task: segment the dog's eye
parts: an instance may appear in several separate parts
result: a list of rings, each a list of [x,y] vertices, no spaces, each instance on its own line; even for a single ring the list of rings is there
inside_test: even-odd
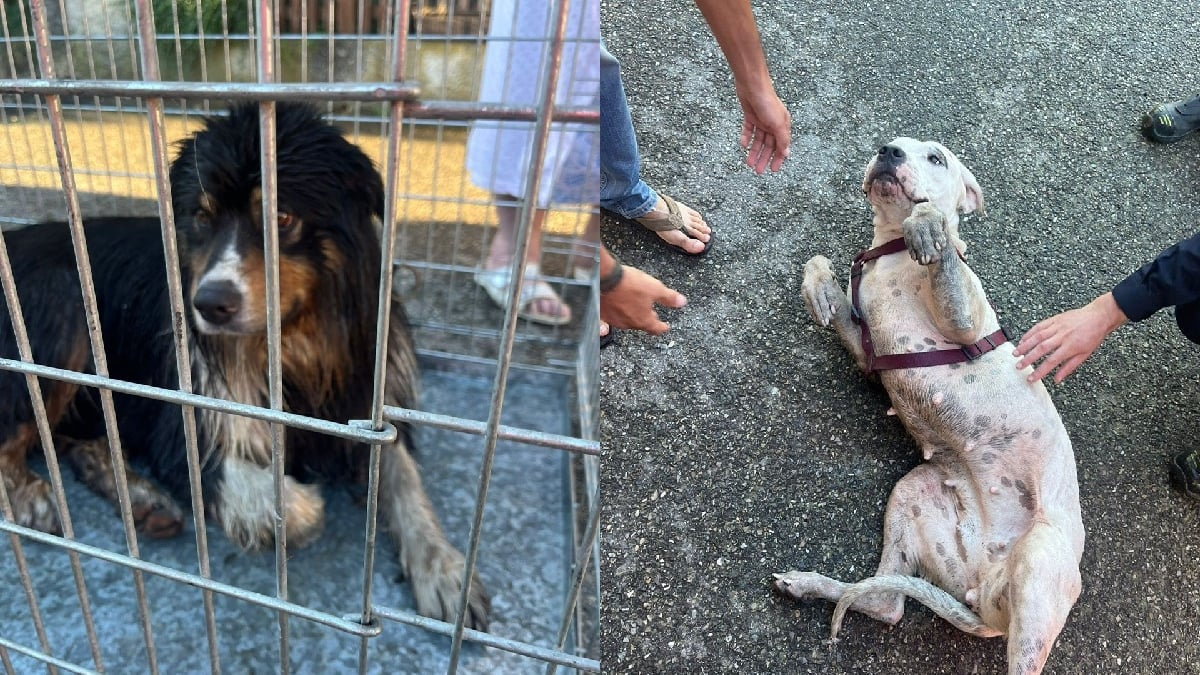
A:
[[[198,210],[194,216],[194,220],[199,224],[204,225],[208,225],[210,222],[210,216],[207,211],[202,210]]]
[[[277,219],[278,228],[281,230],[289,230],[294,224],[296,219],[292,214],[284,212],[279,212]]]
[[[928,157],[931,164],[938,165],[943,165],[944,161],[941,156],[935,153],[931,153]]]

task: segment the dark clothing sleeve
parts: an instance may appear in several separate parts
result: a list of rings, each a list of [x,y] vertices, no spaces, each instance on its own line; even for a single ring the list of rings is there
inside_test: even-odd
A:
[[[1168,248],[1155,259],[1126,278],[1111,291],[1117,304],[1130,321],[1140,321],[1147,318],[1160,309],[1170,306],[1184,305],[1200,300],[1200,232],[1190,238]]]

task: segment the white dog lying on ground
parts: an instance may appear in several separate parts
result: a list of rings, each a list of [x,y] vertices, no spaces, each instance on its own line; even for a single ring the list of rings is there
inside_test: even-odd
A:
[[[1085,545],[1072,446],[1055,407],[1041,382],[1026,383],[1027,373],[1014,369],[1015,358],[978,279],[962,258],[966,247],[958,235],[959,214],[982,208],[982,193],[973,175],[941,144],[899,137],[879,150],[868,166],[863,187],[875,214],[872,250],[859,257],[848,294],[840,288],[826,258],[818,255],[806,262],[802,290],[810,312],[818,323],[833,326],[864,372],[878,372],[898,416],[921,447],[925,460],[896,484],[886,508],[882,556],[875,576],[851,585],[810,571],[775,574],[777,588],[797,598],[818,597],[837,602],[832,631],[835,638],[847,608],[893,625],[901,619],[905,595],[919,601],[962,630],[981,637],[1006,636],[1010,674],[1039,673],[1082,588],[1078,565]]]

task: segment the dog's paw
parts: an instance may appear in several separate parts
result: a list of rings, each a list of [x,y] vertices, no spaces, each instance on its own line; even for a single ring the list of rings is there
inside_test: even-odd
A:
[[[6,486],[13,512],[14,522],[19,525],[54,535],[61,535],[62,531],[57,509],[51,497],[51,487],[45,480],[30,473],[24,483],[16,485],[5,477]]]
[[[904,220],[902,231],[910,256],[921,265],[928,265],[940,260],[949,247],[949,236],[946,230],[946,220],[944,215],[929,203],[922,203],[915,206],[909,217]]]
[[[464,556],[448,544],[434,546],[419,556],[419,560],[407,570],[418,611],[422,615],[451,623],[455,621],[461,594],[465,561]],[[477,575],[473,575],[466,611],[465,627],[482,631],[487,631],[491,607],[490,596]]]
[[[849,312],[849,304],[844,291],[840,287],[831,267],[829,260],[823,256],[815,256],[805,263],[802,284],[802,295],[810,314],[817,323],[827,327],[839,312]]]
[[[789,572],[773,574],[774,580],[773,585],[776,590],[798,599],[804,599],[813,595],[813,588],[826,577],[815,572],[803,572],[794,570]]]
[[[220,487],[219,503],[216,509],[223,529],[230,540],[244,550],[256,550],[269,546],[274,539],[276,514],[272,476],[268,469],[247,463],[227,460],[223,482]],[[286,543],[289,548],[303,547],[315,540],[322,531],[324,522],[324,503],[318,486],[301,483],[285,475],[283,486],[283,505]]]
[[[132,513],[137,530],[151,538],[169,538],[177,535],[183,529],[183,514],[180,508],[171,498],[164,494],[159,493],[144,499],[139,499],[131,494],[132,505]]]

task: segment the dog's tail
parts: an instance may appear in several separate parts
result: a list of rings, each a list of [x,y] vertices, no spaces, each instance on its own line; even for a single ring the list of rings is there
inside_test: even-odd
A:
[[[898,593],[918,601],[961,631],[984,638],[1001,636],[1005,634],[987,625],[965,605],[944,590],[918,577],[903,575],[886,575],[867,578],[851,585],[844,590],[835,608],[831,630],[831,639],[836,639],[845,613],[858,598],[868,593]]]

